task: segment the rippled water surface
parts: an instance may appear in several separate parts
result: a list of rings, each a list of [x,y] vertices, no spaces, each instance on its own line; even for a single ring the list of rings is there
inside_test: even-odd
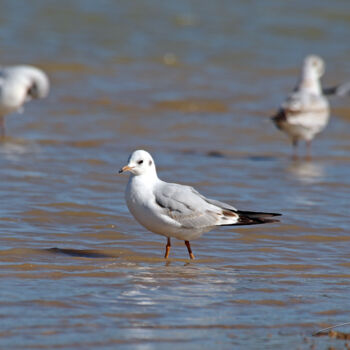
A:
[[[23,113],[7,118],[8,137],[0,146],[0,348],[5,349],[219,349],[325,349],[331,346],[342,348],[344,341],[312,336],[312,332],[327,326],[350,321],[350,235],[349,224],[350,166],[350,98],[331,98],[332,118],[327,130],[314,141],[312,161],[292,161],[290,145],[267,119],[294,85],[303,57],[311,52],[321,55],[327,64],[324,86],[350,79],[350,4],[348,0],[279,2],[273,0],[259,1],[37,1],[0,1],[0,54],[2,64],[32,63],[47,71],[52,81],[52,90],[48,99],[28,104]],[[165,238],[150,233],[138,225],[128,212],[124,200],[127,176],[115,176],[131,151],[143,147],[153,153],[161,179],[189,184],[205,194],[247,210],[282,212],[281,224],[216,229],[191,244],[197,260],[190,262],[183,242],[175,241],[169,262],[163,260]]]

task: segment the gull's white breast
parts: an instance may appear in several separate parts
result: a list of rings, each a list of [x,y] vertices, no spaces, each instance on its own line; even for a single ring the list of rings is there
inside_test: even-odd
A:
[[[169,216],[165,209],[160,207],[156,202],[154,190],[155,183],[149,183],[141,176],[130,176],[125,195],[128,208],[136,220],[143,226],[150,231],[154,233],[168,237],[174,237],[181,240],[192,240],[201,236],[203,232],[209,231],[211,227],[189,228],[183,227],[179,222]]]
[[[10,114],[16,111],[25,103],[27,95],[27,90],[29,85],[25,79],[19,77],[16,79],[5,80],[7,79],[0,77],[0,115],[5,115]]]
[[[141,176],[130,176],[125,195],[128,208],[137,221],[142,225],[152,232],[162,235],[167,236],[176,232],[180,229],[181,225],[166,215],[162,214],[161,208],[157,207],[154,193],[152,185],[144,181]]]

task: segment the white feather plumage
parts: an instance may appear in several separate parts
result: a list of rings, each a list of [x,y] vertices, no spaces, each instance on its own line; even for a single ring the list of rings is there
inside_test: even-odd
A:
[[[44,98],[49,94],[50,84],[47,75],[41,70],[36,67],[25,65],[0,67],[0,135],[5,136],[4,117],[15,112],[21,112],[24,104],[32,99]]]

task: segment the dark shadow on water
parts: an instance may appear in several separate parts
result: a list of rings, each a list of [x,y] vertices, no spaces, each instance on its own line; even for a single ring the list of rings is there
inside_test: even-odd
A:
[[[245,160],[254,161],[260,161],[258,162],[265,161],[274,161],[278,159],[279,159],[279,157],[267,155],[249,155],[245,156],[245,155],[241,156],[241,155],[236,157],[228,155],[220,151],[216,150],[205,151],[205,152],[198,151],[194,149],[186,149],[181,152],[186,155],[200,155],[209,157],[220,158],[232,158]]]
[[[70,249],[66,249],[54,247],[55,248],[49,248],[44,250],[46,251],[53,254],[58,254],[67,255],[75,257],[96,258],[112,258],[116,256],[109,255],[92,250],[88,250]]]
[[[260,155],[254,156],[255,155],[251,156],[243,157],[243,159],[245,159],[253,161],[273,161],[278,159],[278,157],[272,156],[264,156]]]
[[[221,152],[216,150],[213,150],[208,152],[205,154],[209,157],[213,157],[220,158],[228,157],[226,155]]]
[[[210,157],[222,158],[226,158],[227,156],[222,152],[217,150],[213,150],[204,152],[197,151],[193,149],[186,149],[181,152],[182,153],[186,155],[202,155]]]

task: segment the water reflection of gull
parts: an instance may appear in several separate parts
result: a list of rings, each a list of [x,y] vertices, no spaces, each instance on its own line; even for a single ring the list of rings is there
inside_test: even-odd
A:
[[[125,290],[121,293],[120,298],[131,303],[138,305],[145,306],[157,305],[161,302],[180,300],[183,306],[194,307],[198,302],[198,306],[204,302],[211,303],[213,299],[206,300],[207,296],[212,296],[216,294],[227,293],[230,295],[235,292],[238,281],[232,268],[212,268],[205,266],[183,266],[161,267],[158,265],[147,267],[139,267],[128,272],[128,281],[126,285]],[[178,283],[178,281],[186,281],[186,283]],[[191,295],[192,299],[187,297]],[[158,298],[154,297],[158,294]]]
[[[40,149],[38,145],[35,143],[31,141],[24,141],[20,139],[15,139],[7,140],[10,138],[7,138],[6,141],[0,144],[0,154],[2,154],[4,158],[15,161],[19,160],[24,156],[30,153],[38,153]]]
[[[305,183],[317,183],[325,177],[325,168],[323,164],[312,161],[305,161],[301,160],[299,161],[294,161],[287,167],[287,171],[294,176],[299,180]]]

